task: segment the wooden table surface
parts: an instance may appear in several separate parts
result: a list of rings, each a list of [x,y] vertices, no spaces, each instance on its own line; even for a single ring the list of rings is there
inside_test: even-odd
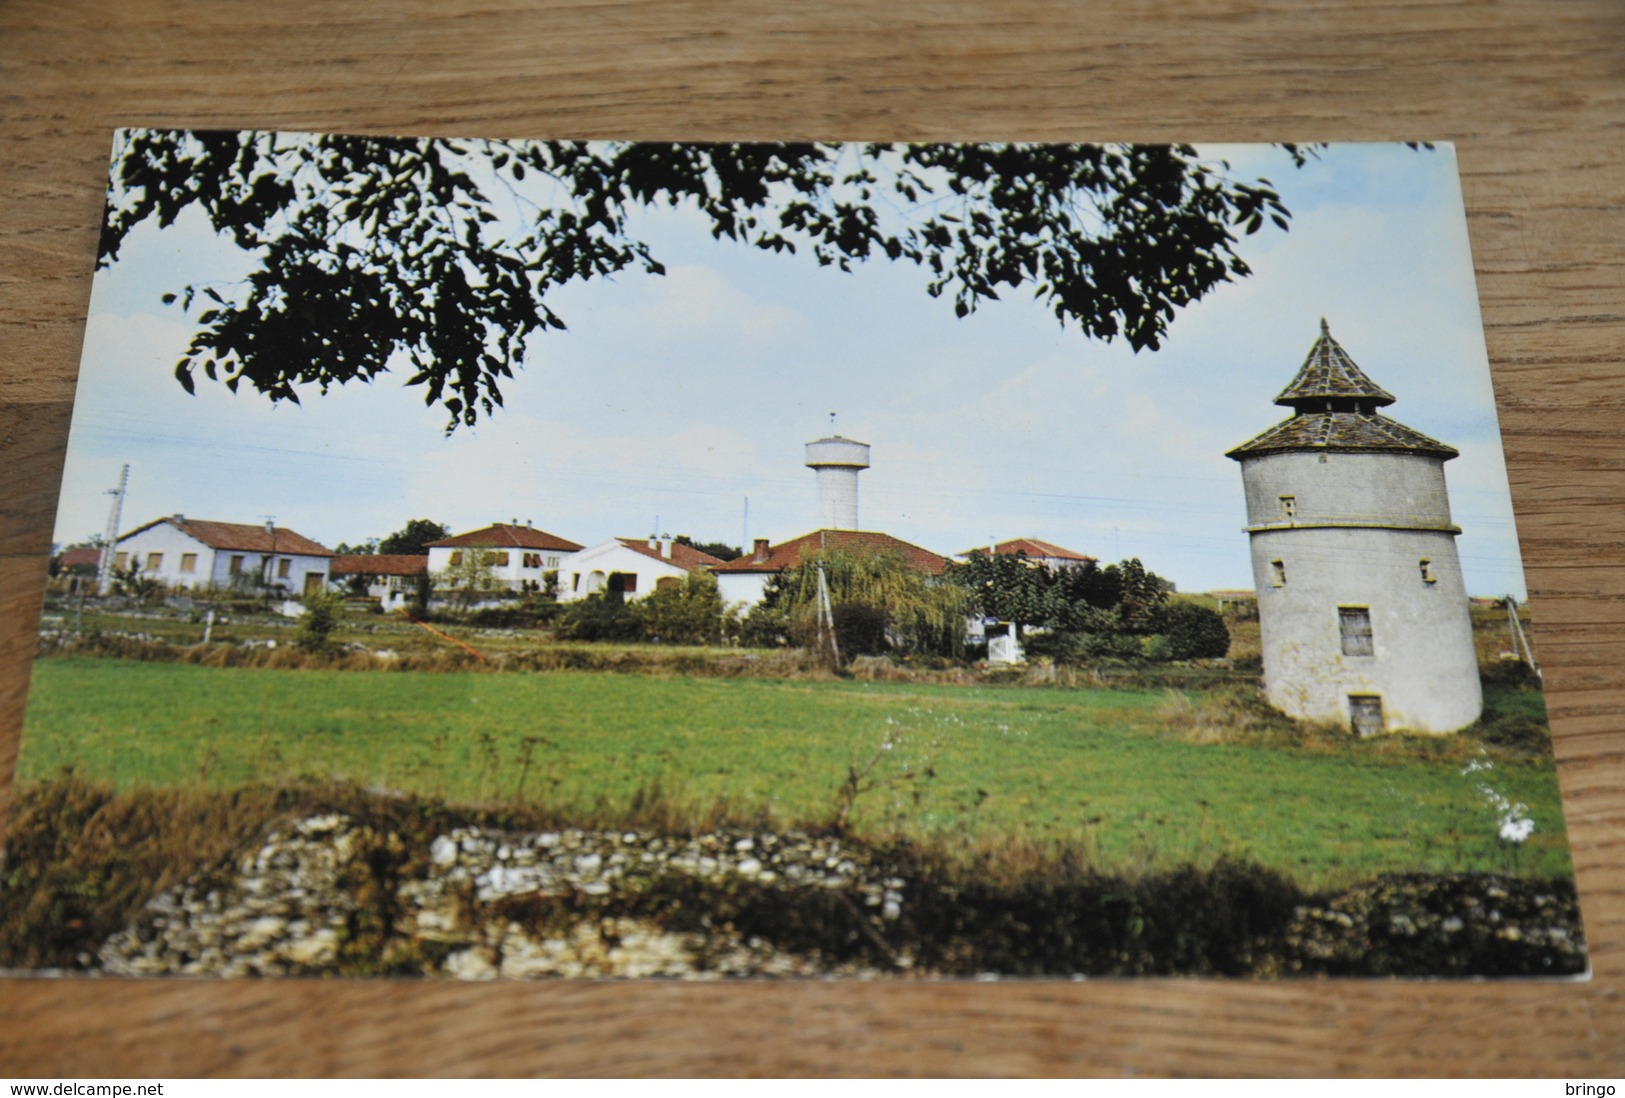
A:
[[[1484,316],[1594,969],[1590,983],[1098,981],[1089,983],[688,985],[0,980],[0,1075],[846,1074],[1182,1074],[1539,1075],[1581,1079],[1625,1072],[1625,762],[1625,386],[1619,361],[1625,352],[1625,6],[1614,0],[1379,0],[1318,4],[1277,0],[1181,0],[1087,4],[1066,0],[738,3],[691,0],[427,0],[373,5],[305,0],[252,4],[229,0],[7,0],[0,12],[0,776],[13,768],[94,258],[110,132],[114,126],[245,127],[410,134],[687,139],[1449,140],[1457,143]]]

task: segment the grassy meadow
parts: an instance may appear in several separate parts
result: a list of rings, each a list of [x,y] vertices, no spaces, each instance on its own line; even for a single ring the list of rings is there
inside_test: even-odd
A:
[[[1333,887],[1386,872],[1487,870],[1544,876],[1570,873],[1557,784],[1549,755],[1495,747],[1476,737],[1353,739],[1256,719],[1242,688],[1188,691],[628,675],[563,671],[542,673],[297,671],[58,656],[36,662],[17,779],[26,784],[67,771],[123,788],[251,785],[332,779],[467,804],[550,805],[589,813],[657,792],[701,817],[719,805],[783,825],[828,826],[850,801],[846,824],[855,835],[974,847],[1066,844],[1105,870],[1136,872],[1237,857],[1275,868],[1307,887]],[[1498,818],[1483,787],[1528,807],[1536,832],[1520,847],[1497,838]],[[1528,721],[1544,720],[1538,692],[1492,693],[1492,706]]]

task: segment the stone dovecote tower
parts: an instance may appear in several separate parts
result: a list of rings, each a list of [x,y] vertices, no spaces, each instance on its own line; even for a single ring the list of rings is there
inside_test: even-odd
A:
[[[1340,722],[1363,736],[1382,731],[1453,732],[1479,718],[1482,700],[1468,605],[1448,502],[1444,464],[1459,452],[1379,413],[1396,398],[1369,379],[1332,337],[1323,318],[1320,333],[1300,371],[1274,402],[1294,409],[1292,416],[1226,454],[1241,465],[1258,602],[1266,695],[1270,703],[1294,718]]]
[[[814,470],[817,477],[821,527],[826,529],[859,530],[858,509],[858,474],[870,466],[870,445],[835,435],[806,444],[806,466]]]

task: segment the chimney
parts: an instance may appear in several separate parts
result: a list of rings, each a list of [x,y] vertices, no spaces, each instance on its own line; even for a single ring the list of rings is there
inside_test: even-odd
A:
[[[767,561],[769,554],[769,539],[762,537],[754,539],[754,545],[752,561],[756,563],[761,563]]]
[[[672,556],[674,543],[670,534],[663,534],[660,539],[659,548],[660,555],[665,559],[670,560]]]
[[[807,444],[805,465],[814,470],[817,476],[821,527],[826,529],[855,530],[859,528],[858,509],[858,473],[870,466],[870,445],[834,436]]]

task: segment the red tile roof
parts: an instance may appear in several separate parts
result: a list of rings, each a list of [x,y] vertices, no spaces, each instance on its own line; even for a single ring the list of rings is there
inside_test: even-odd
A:
[[[824,529],[769,547],[765,560],[757,560],[751,551],[738,559],[717,565],[713,570],[718,573],[772,573],[799,565],[805,556],[824,548],[899,553],[909,566],[933,575],[942,575],[949,562],[947,558],[883,533],[876,532]]]
[[[689,546],[677,543],[671,543],[671,557],[662,556],[658,550],[650,547],[647,539],[627,538],[622,537],[615,539],[627,548],[641,554],[673,565],[686,571],[693,571],[697,569],[711,569],[723,563],[720,559]]]
[[[524,549],[557,550],[571,552],[583,549],[582,545],[532,527],[500,523],[431,543],[429,547],[519,548]]]
[[[160,524],[167,523],[212,549],[327,557],[335,556],[331,550],[287,528],[275,527],[269,533],[263,525],[244,524],[188,519],[179,514],[152,521],[119,537],[121,542]]]
[[[358,554],[335,556],[331,562],[330,575],[349,575],[413,576],[427,573],[428,556],[415,555],[387,555]]]
[[[57,563],[60,568],[83,567],[98,567],[100,562],[100,550],[95,548],[76,548],[63,551],[57,558]]]
[[[1017,538],[998,543],[992,547],[991,552],[996,555],[1013,555],[1024,552],[1029,559],[1052,559],[1082,562],[1094,561],[1098,559],[1034,538]],[[988,553],[987,547],[978,547],[958,555],[967,556],[974,552]]]

